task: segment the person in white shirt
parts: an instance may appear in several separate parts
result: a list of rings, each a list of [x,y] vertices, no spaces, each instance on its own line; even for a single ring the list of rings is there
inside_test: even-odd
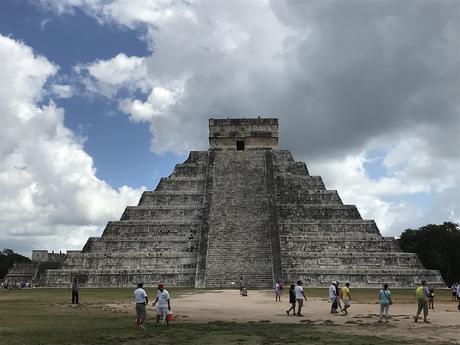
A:
[[[275,301],[277,301],[281,302],[281,299],[282,289],[280,281],[277,281],[275,285]]]
[[[158,305],[156,309],[157,315],[157,320],[155,325],[158,326],[160,321],[160,318],[163,317],[166,321],[166,326],[169,326],[169,321],[166,316],[169,310],[171,310],[170,301],[170,297],[168,291],[165,289],[163,284],[159,284],[158,286],[158,290],[156,298],[153,304],[155,306],[158,302]]]
[[[457,298],[457,288],[458,288],[457,284],[453,283],[455,284],[452,284],[451,288],[452,294],[452,300],[454,300],[454,302]]]
[[[297,281],[297,285],[295,287],[295,291],[296,299],[298,306],[297,316],[302,317],[301,310],[303,306],[303,300],[307,301],[307,299],[305,296],[302,286],[302,281],[298,280],[300,281]]]
[[[331,309],[330,314],[337,313],[337,290],[336,288],[337,284],[337,283],[335,280],[330,286],[328,291],[330,302],[331,300]]]
[[[136,314],[137,316],[136,321],[136,325],[140,328],[144,328],[144,323],[146,315],[146,306],[148,303],[148,298],[147,294],[143,288],[143,283],[138,283],[137,288],[134,292],[134,296],[136,305]]]

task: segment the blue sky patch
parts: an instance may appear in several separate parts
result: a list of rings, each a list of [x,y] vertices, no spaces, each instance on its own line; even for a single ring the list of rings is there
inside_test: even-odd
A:
[[[376,181],[384,177],[388,176],[388,172],[386,168],[383,163],[385,156],[387,152],[382,149],[374,149],[366,151],[366,160],[363,165],[369,178]]]

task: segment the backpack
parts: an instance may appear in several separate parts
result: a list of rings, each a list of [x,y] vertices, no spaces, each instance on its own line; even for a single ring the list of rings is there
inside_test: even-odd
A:
[[[423,299],[425,297],[424,294],[424,287],[422,286],[420,286],[416,288],[416,295],[417,299]]]

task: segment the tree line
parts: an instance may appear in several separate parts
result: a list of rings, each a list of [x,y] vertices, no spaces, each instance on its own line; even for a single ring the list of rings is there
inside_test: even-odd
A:
[[[426,269],[435,269],[439,270],[445,282],[449,286],[456,282],[460,282],[460,231],[459,224],[445,221],[442,225],[430,224],[414,229],[408,228],[402,233],[398,241],[402,251],[416,253]]]

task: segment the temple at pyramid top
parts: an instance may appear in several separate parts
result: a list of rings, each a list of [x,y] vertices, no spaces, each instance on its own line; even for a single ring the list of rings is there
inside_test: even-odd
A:
[[[278,149],[278,118],[258,118],[220,119],[209,119],[209,137],[210,149],[219,150],[242,150],[265,149]]]

